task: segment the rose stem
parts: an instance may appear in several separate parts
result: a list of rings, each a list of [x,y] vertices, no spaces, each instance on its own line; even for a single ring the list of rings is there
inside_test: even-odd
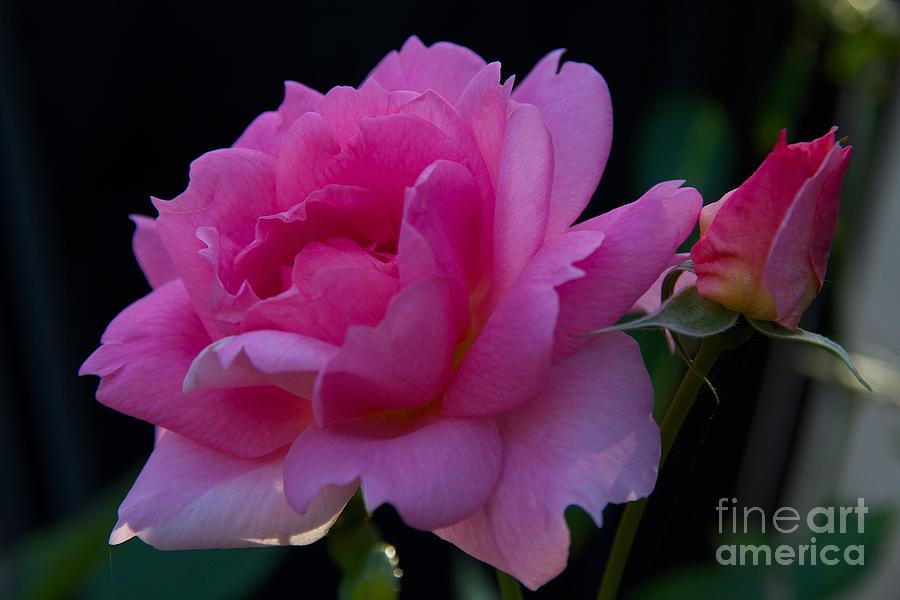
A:
[[[688,369],[671,403],[668,407],[660,427],[661,433],[661,447],[660,470],[663,465],[671,447],[697,395],[704,383],[703,378],[707,376],[721,353],[725,348],[721,341],[715,338],[707,338],[701,344],[693,360],[694,369]],[[617,529],[598,595],[598,600],[615,600],[635,535],[639,527],[647,502],[646,498],[626,505]]]
[[[499,584],[502,600],[522,600],[523,597],[520,585],[516,579],[504,572],[497,569],[496,573]]]

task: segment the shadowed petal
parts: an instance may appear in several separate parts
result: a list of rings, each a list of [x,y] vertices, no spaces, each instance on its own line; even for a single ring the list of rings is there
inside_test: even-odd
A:
[[[604,236],[596,231],[568,233],[548,241],[524,270],[514,285],[500,301],[466,355],[451,381],[444,402],[445,410],[450,414],[462,416],[484,416],[507,410],[527,400],[542,389],[551,361],[559,304],[556,288],[583,275],[583,271],[572,265],[587,257],[601,245]]]
[[[302,201],[311,193],[329,184],[360,187],[368,190],[392,205],[398,223],[402,210],[404,189],[413,184],[424,169],[439,158],[464,163],[466,155],[455,142],[436,126],[419,117],[401,113],[362,118],[359,122],[359,134],[354,136],[343,149],[331,132],[325,120],[319,114],[309,113],[299,119],[288,133],[283,143],[277,166],[277,191],[279,207],[284,210]]]
[[[635,313],[651,314],[656,312],[661,306],[662,288],[666,276],[670,273],[672,268],[682,263],[690,257],[689,253],[675,253],[667,266],[667,267],[650,287],[633,305],[628,312]],[[696,284],[696,275],[690,272],[682,272],[677,281],[672,294],[679,292],[688,287]]]
[[[313,383],[318,372],[337,351],[337,347],[313,338],[282,331],[259,330],[221,339],[211,344],[201,351],[193,361],[183,383],[185,392],[200,388],[228,388],[267,385],[277,386],[297,396],[308,399],[312,397]]]
[[[110,324],[102,338],[102,345],[85,362],[80,371],[81,375],[92,374],[102,377],[96,399],[110,408],[176,432],[206,445],[240,456],[261,456],[290,443],[311,420],[309,403],[283,390],[268,386],[233,389],[204,389],[183,393],[183,381],[194,357],[212,341],[202,325],[180,280],[175,280],[161,286],[120,313]]]
[[[461,165],[448,161],[438,161],[425,169],[413,187],[407,189],[403,223],[398,244],[398,260],[401,280],[406,284],[436,275],[445,275],[474,287],[484,268],[480,241],[482,200],[471,173]]]
[[[141,269],[151,286],[156,288],[169,281],[178,277],[177,273],[168,252],[163,244],[156,227],[156,220],[142,215],[131,215],[130,217],[136,227],[132,242],[133,251]]]
[[[217,337],[232,332],[229,325],[219,318],[221,313],[227,313],[237,304],[250,301],[239,288],[240,282],[230,280],[234,256],[255,238],[255,223],[259,216],[276,212],[274,163],[271,157],[259,152],[245,149],[224,149],[205,154],[191,164],[189,185],[183,193],[171,201],[153,200],[160,214],[157,223],[157,229],[179,275],[195,304],[200,317],[210,333]]]
[[[560,307],[556,339],[555,360],[571,353],[585,342],[584,334],[613,324],[635,304],[669,265],[677,249],[694,227],[703,200],[694,188],[680,188],[681,181],[659,183],[636,201],[575,226],[578,231],[600,231],[605,235],[603,244],[590,257],[575,265],[586,272],[584,277],[566,284],[559,289]]]
[[[391,300],[384,320],[376,327],[350,327],[345,342],[336,356],[328,362],[318,378],[313,400],[313,408],[317,422],[321,427],[384,409],[406,409],[425,405],[439,397],[445,388],[449,377],[454,347],[467,328],[467,298],[463,286],[457,281],[444,277],[435,277],[415,283],[404,289]]]
[[[543,393],[498,419],[503,443],[503,469],[499,483],[483,508],[464,521],[434,532],[476,557],[515,576],[533,591],[565,569],[570,539],[563,512],[569,504],[583,507],[599,525],[605,504],[631,501],[651,493],[655,482],[660,450],[659,430],[652,419],[653,391],[636,343],[623,333],[603,335],[554,367]]]
[[[292,446],[285,462],[285,494],[295,509],[303,512],[326,485],[344,486],[360,481],[368,510],[373,511],[383,503],[391,503],[409,526],[427,530],[457,522],[477,509],[489,495],[499,475],[501,456],[500,441],[495,424],[485,419],[464,419],[421,416],[411,420],[394,423],[384,419],[361,420],[327,429],[309,427]]]

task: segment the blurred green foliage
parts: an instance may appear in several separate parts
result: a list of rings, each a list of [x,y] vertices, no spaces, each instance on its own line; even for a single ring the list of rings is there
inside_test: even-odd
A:
[[[286,555],[287,550],[280,548],[160,552],[135,539],[118,546],[108,546],[107,539],[115,520],[116,508],[127,490],[127,485],[118,484],[101,494],[95,504],[79,515],[29,536],[12,549],[13,581],[13,597],[23,600],[60,600],[74,598],[89,600],[104,600],[117,598],[167,600],[190,598],[194,600],[226,600],[246,598],[269,577]]]
[[[385,543],[366,512],[360,493],[357,492],[327,536],[327,541],[330,554],[343,573],[338,595],[339,600],[393,600],[398,596],[402,574],[396,548],[389,544]]]
[[[495,600],[499,597],[498,583],[492,575],[491,570],[485,564],[462,552],[455,552],[452,556],[452,568],[454,595],[455,600]]]
[[[12,549],[13,581],[14,597],[24,600],[51,600],[71,597],[74,590],[80,589],[89,577],[94,576],[102,569],[107,553],[107,539],[115,519],[116,502],[127,488],[115,485],[115,490],[108,491],[87,511],[52,527],[32,533]]]
[[[523,594],[521,586],[515,578],[503,571],[497,570],[496,572],[502,600],[522,600]]]
[[[642,192],[661,181],[684,178],[686,185],[699,189],[706,203],[714,201],[735,185],[732,179],[736,157],[737,141],[733,126],[727,113],[719,103],[688,89],[670,91],[662,95],[649,109],[637,132],[638,142],[634,146],[638,153],[631,159],[633,185]]]
[[[278,547],[219,550],[160,552],[138,540],[134,539],[124,544],[110,548],[108,564],[98,573],[89,579],[83,590],[83,597],[89,600],[109,600],[126,597],[136,600],[191,598],[197,600],[217,600],[244,599],[252,596],[252,592],[265,582],[286,555],[287,549]]]
[[[656,578],[636,589],[630,598],[645,600],[680,600],[688,597],[694,600],[718,600],[726,597],[730,600],[823,600],[840,596],[859,583],[870,570],[877,567],[881,549],[888,538],[893,521],[892,515],[884,512],[872,512],[866,518],[864,533],[858,533],[853,527],[847,533],[815,534],[817,548],[832,544],[842,548],[852,545],[865,545],[865,564],[857,566],[840,561],[835,565],[811,564],[771,565],[746,565],[724,566],[714,563],[679,568],[670,573]],[[748,534],[724,535],[715,541],[722,544],[766,544],[775,547],[781,544],[809,544],[809,537]]]

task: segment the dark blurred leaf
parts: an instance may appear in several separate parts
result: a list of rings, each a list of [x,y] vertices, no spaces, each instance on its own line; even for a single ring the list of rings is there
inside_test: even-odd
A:
[[[793,566],[791,579],[796,597],[801,600],[813,600],[836,596],[842,591],[857,583],[861,576],[866,573],[866,569],[878,563],[878,557],[891,530],[892,516],[883,512],[874,512],[865,517],[865,533],[860,533],[853,527],[845,533],[816,534],[816,543],[819,548],[832,544],[842,548],[852,545],[862,545],[865,549],[865,565],[851,565],[841,561],[834,565],[824,565],[820,563],[815,565]]]
[[[807,106],[811,79],[817,63],[817,45],[809,39],[796,37],[788,46],[780,57],[766,86],[766,91],[759,105],[754,134],[756,148],[759,155],[764,155],[772,149],[782,129],[793,130],[799,116]]]
[[[14,597],[24,600],[51,600],[71,597],[87,578],[101,569],[107,554],[109,533],[115,521],[116,507],[127,487],[117,485],[115,490],[108,491],[89,509],[76,516],[30,535],[13,550],[12,563],[14,567]]]
[[[494,569],[463,552],[452,552],[452,564],[454,593],[453,597],[457,600],[497,600],[498,596],[497,583],[494,576]]]
[[[634,182],[641,193],[661,181],[672,179],[685,179],[688,185],[698,188],[708,202],[716,200],[729,189],[736,156],[736,136],[727,113],[719,104],[710,99],[690,91],[665,93],[646,113],[645,119],[638,130],[638,142],[633,145],[637,153],[632,161],[634,168]]]
[[[730,570],[709,566],[711,567],[690,567],[662,577],[642,586],[633,594],[627,597],[637,600],[720,600],[724,598],[731,600],[760,600],[767,597],[764,591],[764,581],[757,574],[747,569],[734,568]]]
[[[400,578],[402,574],[396,549],[382,540],[378,532],[367,515],[359,493],[346,507],[326,538],[331,556],[343,573],[338,596],[340,600],[394,600],[398,595]]]
[[[570,557],[574,557],[578,556],[598,529],[591,516],[582,508],[576,505],[572,505],[567,507],[564,514],[567,525],[570,531]]]
[[[87,583],[82,596],[90,600],[110,600],[124,598],[136,600],[173,600],[187,598],[194,600],[235,600],[252,597],[254,590],[262,584],[277,567],[288,551],[286,548],[259,548],[166,552],[158,551],[136,539],[108,549],[108,565]]]
[[[867,28],[857,32],[838,37],[828,50],[825,62],[825,72],[833,82],[843,85],[847,85],[858,76],[861,71],[875,69],[883,74],[884,79],[892,74],[889,65],[900,57],[900,37],[893,32],[878,31],[872,28]]]

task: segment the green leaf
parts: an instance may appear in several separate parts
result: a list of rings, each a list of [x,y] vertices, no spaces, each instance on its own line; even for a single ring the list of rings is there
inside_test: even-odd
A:
[[[588,335],[596,335],[616,331],[629,331],[645,329],[667,329],[673,332],[694,337],[708,337],[730,329],[737,321],[739,314],[701,296],[694,286],[685,289],[665,302],[656,313],[593,332]]]
[[[791,330],[771,321],[759,321],[748,317],[747,321],[758,331],[771,339],[798,342],[803,343],[821,348],[829,352],[841,360],[850,372],[865,389],[872,392],[872,389],[859,372],[848,352],[837,343],[824,336],[798,328],[795,330]]]
[[[341,570],[343,575],[338,594],[339,600],[393,600],[397,598],[402,571],[399,567],[399,559],[396,549],[382,540],[379,533],[367,515],[361,498],[358,493],[347,506],[327,537],[328,548],[332,558]]]

